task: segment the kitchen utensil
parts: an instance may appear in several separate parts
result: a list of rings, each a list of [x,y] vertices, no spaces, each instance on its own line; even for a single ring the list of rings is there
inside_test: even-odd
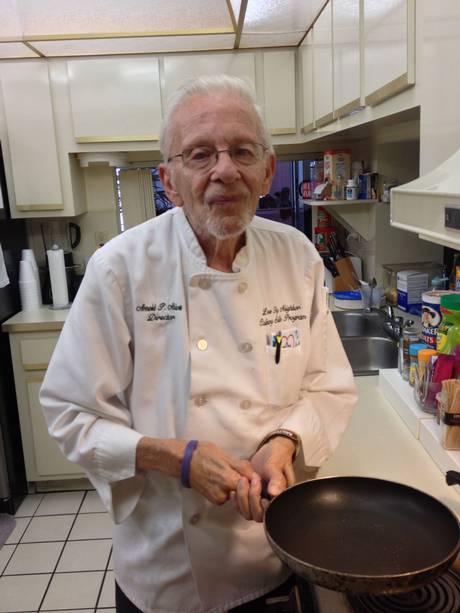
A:
[[[352,476],[323,478],[304,482],[290,487],[270,502],[265,515],[265,530],[269,543],[278,557],[298,576],[329,589],[351,593],[397,593],[413,590],[430,582],[452,565],[460,549],[460,527],[456,516],[442,503],[425,493],[403,484],[379,479]]]
[[[79,226],[73,222],[69,222],[68,226],[68,230],[70,246],[71,249],[75,249],[80,243],[81,239],[81,230]]]
[[[339,276],[339,273],[334,263],[333,259],[327,256],[326,256],[324,257],[323,258],[323,262],[325,267],[331,274],[334,278]]]

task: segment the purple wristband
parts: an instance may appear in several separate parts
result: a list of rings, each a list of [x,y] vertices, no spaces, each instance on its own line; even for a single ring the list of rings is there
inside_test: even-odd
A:
[[[189,479],[190,473],[190,467],[193,454],[198,444],[198,440],[191,440],[187,443],[181,465],[181,478],[180,476],[182,486],[187,488],[191,487]]]

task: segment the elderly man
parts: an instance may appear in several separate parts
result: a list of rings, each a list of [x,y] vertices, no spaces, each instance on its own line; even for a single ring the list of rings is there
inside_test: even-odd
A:
[[[271,550],[264,535],[262,483],[273,497],[293,483],[304,467],[320,467],[339,443],[356,399],[352,374],[328,309],[321,259],[305,236],[293,228],[254,217],[259,197],[268,192],[276,162],[262,116],[247,85],[238,79],[222,76],[191,81],[172,96],[165,119],[161,143],[165,161],[160,170],[165,189],[176,208],[115,238],[93,255],[53,356],[40,395],[51,435],[56,439],[65,455],[84,468],[114,520],[113,544],[118,611],[165,612],[223,612],[258,599],[283,583],[290,574]]]

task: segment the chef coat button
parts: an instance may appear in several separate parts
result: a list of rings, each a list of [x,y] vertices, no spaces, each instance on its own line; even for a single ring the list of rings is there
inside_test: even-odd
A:
[[[251,351],[252,351],[253,347],[251,343],[247,342],[243,343],[239,346],[239,351],[242,353],[247,353]]]
[[[207,349],[208,345],[206,339],[201,338],[203,339],[199,339],[197,343],[197,346],[200,351],[204,351]]]
[[[241,401],[240,406],[242,409],[246,410],[250,408],[251,406],[251,401],[250,401],[246,399],[246,400]]]
[[[207,400],[205,396],[199,396],[195,398],[195,405],[198,406],[203,406],[205,403],[206,405]]]
[[[195,525],[198,523],[201,518],[201,517],[199,513],[195,513],[197,514],[192,515],[189,521],[189,522],[191,525]]]
[[[201,289],[206,290],[210,288],[212,284],[211,280],[210,279],[206,277],[203,277],[199,279],[198,285]]]
[[[244,293],[247,289],[248,288],[248,284],[245,282],[240,282],[238,286],[238,291],[240,294]]]

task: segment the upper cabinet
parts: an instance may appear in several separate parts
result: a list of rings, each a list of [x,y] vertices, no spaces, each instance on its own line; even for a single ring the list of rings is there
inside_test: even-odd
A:
[[[415,0],[364,0],[364,67],[365,101],[367,105],[374,105],[406,89],[415,83]]]
[[[334,111],[335,117],[341,117],[362,106],[361,77],[360,15],[360,0],[333,0],[332,9],[333,46],[334,86]]]
[[[71,101],[74,136],[77,143],[117,142],[130,141],[149,141],[158,140],[161,121],[161,108],[159,62],[157,57],[126,58],[106,58],[76,59],[67,62]]]
[[[55,127],[47,61],[27,61],[3,62],[0,67],[0,75],[13,179],[16,208],[19,212],[42,211],[55,211],[64,209],[64,205],[58,157]]]
[[[272,134],[277,135],[296,133],[296,104],[295,52],[291,50],[284,51],[270,51],[264,52],[263,57],[264,66],[263,70],[264,84],[264,109],[267,122]]]
[[[305,133],[311,132],[315,128],[314,117],[313,73],[313,40],[312,29],[306,36],[300,48],[301,79],[302,81],[302,131]]]
[[[253,53],[240,53],[236,54],[230,53],[214,54],[200,53],[202,54],[173,55],[164,57],[164,84],[162,88],[163,100],[166,102],[171,93],[184,82],[195,77],[206,75],[226,74],[241,77],[246,79],[255,86],[256,80],[255,60]]]
[[[327,3],[313,27],[313,73],[314,117],[316,126],[320,127],[329,123],[333,120],[333,53],[332,20],[332,9],[331,2]]]

